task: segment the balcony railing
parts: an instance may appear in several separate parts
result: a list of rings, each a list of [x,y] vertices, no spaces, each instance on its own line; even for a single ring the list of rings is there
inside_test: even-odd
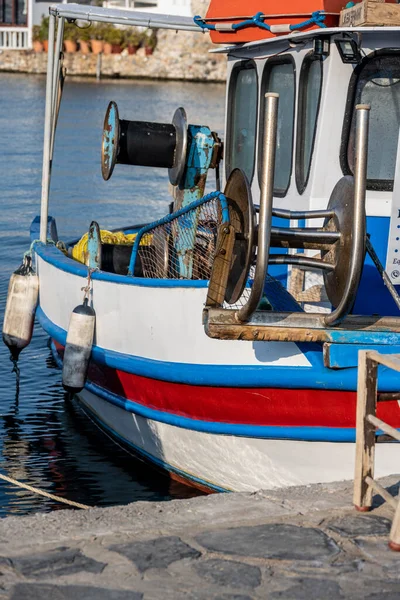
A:
[[[19,49],[19,50],[32,48],[32,44],[30,32],[28,27],[4,27],[0,26],[0,50],[13,49]]]

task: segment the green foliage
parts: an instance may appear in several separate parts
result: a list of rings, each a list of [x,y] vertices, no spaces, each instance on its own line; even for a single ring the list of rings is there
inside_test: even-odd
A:
[[[42,42],[46,40],[48,40],[49,26],[49,17],[42,17],[41,23],[39,27],[39,40]]]
[[[40,26],[38,25],[34,25],[32,28],[32,37],[33,41],[43,41],[41,40],[40,31]]]
[[[92,23],[92,24],[88,31],[90,39],[97,40],[101,41],[104,40],[105,33],[107,29],[110,26],[100,23]]]
[[[143,41],[144,35],[138,28],[133,27],[123,31],[123,47],[129,47],[127,46],[135,47],[139,47]]]
[[[145,47],[150,48],[154,50],[157,45],[157,29],[152,29],[146,31],[144,39],[144,43]]]
[[[74,23],[70,23],[67,21],[65,22],[64,31],[64,39],[77,42],[79,37],[80,30],[78,28]]]
[[[86,27],[78,27],[78,40],[80,41],[84,41],[88,42],[91,38],[91,37],[90,31],[91,27],[84,26]]]
[[[120,29],[112,26],[108,26],[106,30],[104,36],[104,41],[109,43],[113,45],[121,45],[123,41],[124,37],[123,31]]]

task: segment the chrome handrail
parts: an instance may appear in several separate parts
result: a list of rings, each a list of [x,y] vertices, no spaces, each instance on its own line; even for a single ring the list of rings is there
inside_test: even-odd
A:
[[[347,315],[350,311],[354,302],[361,276],[365,255],[366,233],[366,212],[365,208],[366,200],[366,190],[368,147],[369,117],[370,105],[356,105],[356,129],[355,152],[354,189],[354,213],[352,241],[351,260],[349,274],[343,295],[336,309],[327,315],[324,320],[326,326],[338,325]]]
[[[242,322],[248,320],[256,309],[263,295],[269,257],[272,217],[273,188],[274,180],[276,146],[277,130],[277,122],[279,99],[279,94],[273,93],[264,94],[266,99],[262,152],[261,195],[258,234],[258,243],[257,256],[254,279],[249,298],[244,306],[234,314],[238,320]]]

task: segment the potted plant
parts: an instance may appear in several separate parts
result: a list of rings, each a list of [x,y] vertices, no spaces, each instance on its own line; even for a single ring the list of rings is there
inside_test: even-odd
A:
[[[140,46],[141,42],[143,38],[143,34],[136,28],[130,28],[132,29],[127,29],[124,33],[123,48],[127,49],[129,55],[135,55]]]
[[[123,41],[123,32],[121,29],[111,26],[106,30],[104,37],[104,53],[109,54],[113,53],[116,54],[121,52],[122,48],[121,46]]]
[[[145,55],[148,56],[148,55],[152,55],[157,44],[157,32],[156,28],[151,30],[146,34],[144,39]]]
[[[66,53],[73,53],[77,51],[77,43],[79,35],[79,31],[77,27],[72,23],[66,21],[64,29],[64,44]]]
[[[89,29],[88,33],[91,41],[91,48],[93,54],[99,54],[103,52],[105,27],[103,24],[92,24]]]
[[[47,52],[48,50],[48,43],[49,21],[49,17],[44,17],[43,15],[39,29],[39,39],[43,46],[44,51]]]
[[[36,25],[32,27],[32,32],[33,50],[36,52],[43,52],[43,44],[40,38],[40,25]]]
[[[90,52],[90,27],[83,27],[85,28],[80,28],[78,34],[78,39],[80,52],[83,54],[89,54]]]

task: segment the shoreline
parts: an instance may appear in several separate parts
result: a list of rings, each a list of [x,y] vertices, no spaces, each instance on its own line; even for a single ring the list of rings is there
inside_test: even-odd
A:
[[[82,510],[60,510],[23,517],[10,516],[2,519],[0,533],[1,577],[0,598],[14,600],[53,598],[60,600],[209,600],[247,600],[284,598],[288,600],[353,598],[373,600],[395,598],[400,588],[400,554],[389,551],[388,540],[393,511],[377,497],[371,513],[357,513],[352,505],[352,481],[332,484],[319,484],[252,493],[218,494],[186,500],[174,500],[163,502],[139,502],[123,506]],[[399,475],[380,480],[392,493],[398,489]]]
[[[102,55],[75,53],[64,53],[64,65],[67,70],[67,75],[74,77],[95,77],[101,63],[101,78],[118,79],[168,80],[219,83],[226,83],[227,64],[226,55],[208,53],[212,46],[208,38],[200,34],[182,32],[160,31],[158,44],[152,56],[146,56],[144,48],[140,48],[134,56],[127,53]],[[47,53],[43,52],[37,53],[32,50],[0,50],[0,72],[36,74],[45,74],[47,67]]]

